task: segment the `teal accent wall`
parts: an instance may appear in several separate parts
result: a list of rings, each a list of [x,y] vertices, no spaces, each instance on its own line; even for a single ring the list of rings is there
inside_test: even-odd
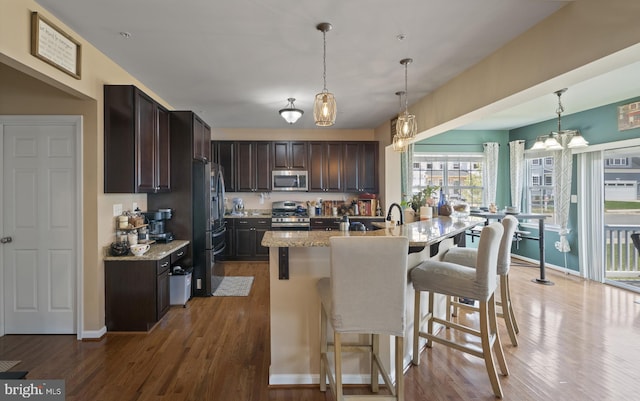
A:
[[[510,195],[509,150],[508,146],[509,138],[509,131],[503,130],[452,130],[418,142],[414,146],[414,152],[447,153],[483,152],[483,148],[482,144],[486,142],[496,142],[500,144],[498,178],[496,200],[498,206],[502,207],[510,204]]]
[[[525,140],[525,148],[529,149],[535,141],[536,137],[557,130],[557,118],[552,118],[546,121],[508,131],[498,130],[453,130],[421,141],[415,144],[415,152],[449,153],[464,152],[483,152],[482,144],[486,142],[500,142],[500,153],[497,192],[497,201],[499,209],[510,203],[509,141]],[[618,107],[630,103],[640,101],[640,96],[582,112],[562,116],[562,129],[578,130],[591,145],[607,143],[631,139],[640,138],[640,128],[622,131],[617,130]],[[547,263],[579,272],[577,225],[577,204],[571,204],[569,218],[569,227],[571,231],[567,238],[572,250],[566,254],[556,250],[554,243],[560,239],[556,231],[545,230],[545,255]],[[535,260],[539,260],[539,242],[531,240],[524,240],[512,248],[513,253]],[[577,173],[576,156],[574,156],[572,178],[572,194],[577,194]],[[531,236],[538,236],[537,224],[536,228],[526,229],[531,232]],[[472,244],[467,237],[470,246],[475,247],[478,241]],[[538,272],[531,274],[537,278]],[[570,105],[565,106],[570,112]],[[549,114],[553,116],[554,109]]]
[[[618,131],[617,121],[618,117],[618,107],[633,102],[640,101],[640,96],[616,103],[569,115],[563,116],[561,121],[562,129],[578,130],[590,145],[600,144],[636,138],[640,138],[640,128],[622,131]],[[551,264],[568,268],[575,271],[579,271],[577,228],[577,204],[571,204],[569,218],[569,227],[572,231],[567,238],[571,248],[571,252],[565,254],[556,250],[554,243],[560,239],[557,232],[545,230],[546,261]],[[544,135],[557,130],[557,118],[512,130],[509,133],[509,141],[520,140],[526,140],[525,148],[529,149],[533,144],[537,136]],[[534,241],[522,241],[519,249],[512,252],[533,259],[539,260],[538,244]],[[577,175],[576,156],[574,156],[572,178],[572,194],[577,194]],[[538,229],[532,229],[532,234],[537,235]]]

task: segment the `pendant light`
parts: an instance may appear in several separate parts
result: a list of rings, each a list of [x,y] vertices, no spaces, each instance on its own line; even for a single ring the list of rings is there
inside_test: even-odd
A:
[[[336,117],[337,107],[334,95],[327,90],[326,83],[326,32],[332,29],[332,24],[324,22],[317,25],[316,28],[323,33],[323,80],[324,84],[322,92],[318,93],[315,98],[314,107],[314,113],[315,125],[325,127],[334,125]]]
[[[296,108],[294,104],[295,98],[288,98],[288,104],[286,108],[279,110],[279,114],[283,117],[286,122],[290,124],[293,124],[304,114],[303,110]]]
[[[392,146],[394,151],[401,153],[405,152],[407,149],[408,142],[406,138],[399,134],[398,129],[399,125],[398,123],[399,119],[397,117],[395,127],[395,133],[394,133]],[[402,96],[406,94],[403,90],[395,93],[399,97],[400,111],[402,108]]]
[[[415,117],[415,115],[409,114],[408,109],[408,66],[413,60],[410,58],[405,58],[400,61],[400,64],[404,65],[405,69],[405,84],[404,99],[405,97],[404,111],[399,114],[398,116],[396,128],[396,134],[401,136],[406,139],[411,139],[416,136],[417,127]]]

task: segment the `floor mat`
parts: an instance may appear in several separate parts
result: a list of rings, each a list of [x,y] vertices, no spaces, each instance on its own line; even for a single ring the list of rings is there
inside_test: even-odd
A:
[[[22,361],[0,361],[0,372],[2,372],[7,371]]]
[[[254,277],[248,276],[225,276],[221,278],[218,288],[213,292],[213,296],[248,296],[250,292]]]

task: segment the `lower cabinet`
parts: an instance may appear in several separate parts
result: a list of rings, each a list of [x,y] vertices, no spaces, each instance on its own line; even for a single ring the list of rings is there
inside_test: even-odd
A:
[[[107,331],[148,331],[166,314],[170,307],[170,275],[171,265],[179,259],[179,254],[185,255],[185,246],[158,260],[142,260],[131,257],[131,260],[105,260],[105,316]]]
[[[341,221],[341,217],[327,217],[323,218],[311,218],[310,220],[311,230],[319,230],[330,231],[339,229],[339,225]],[[352,223],[358,222],[364,224],[366,230],[370,231],[375,229],[372,224],[374,222],[384,222],[384,218],[381,217],[377,218],[359,218],[356,216],[349,216],[349,222]]]
[[[228,238],[227,247],[224,254],[224,260],[245,261],[267,261],[269,258],[269,248],[261,245],[264,234],[271,229],[271,218],[230,218],[225,221],[227,221],[227,230]]]

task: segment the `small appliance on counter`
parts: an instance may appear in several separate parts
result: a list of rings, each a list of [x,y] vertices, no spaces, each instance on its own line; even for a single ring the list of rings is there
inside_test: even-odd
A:
[[[150,240],[154,240],[158,242],[171,242],[174,238],[173,233],[165,231],[165,220],[168,220],[172,218],[172,209],[158,209],[158,211],[145,212],[144,215],[148,222],[149,226],[149,233],[148,235]]]
[[[242,215],[244,211],[244,203],[242,198],[233,198],[232,201],[233,202],[232,215]]]

